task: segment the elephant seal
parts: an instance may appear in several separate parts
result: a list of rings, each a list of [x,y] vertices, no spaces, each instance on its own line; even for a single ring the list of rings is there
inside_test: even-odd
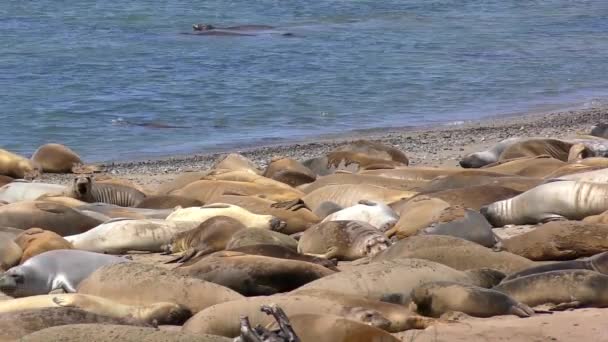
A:
[[[296,260],[308,262],[320,265],[334,271],[339,271],[336,267],[337,262],[334,260],[330,260],[297,253],[294,249],[275,244],[256,244],[254,245],[248,245],[227,249],[227,251],[237,252],[252,255],[257,255],[271,257],[275,258]]]
[[[66,189],[66,187],[62,185],[46,183],[34,183],[21,180],[17,180],[5,185],[0,188],[0,200],[10,203],[35,200],[42,196],[49,195],[57,195],[63,193]]]
[[[499,246],[501,250],[505,250],[532,260],[542,261],[557,260],[569,260],[593,255],[608,250],[608,242],[605,238],[608,233],[608,225],[602,224],[594,224],[576,221],[557,221],[544,224],[532,231],[506,239],[502,240]]]
[[[324,219],[331,215],[344,209],[344,208],[335,203],[330,201],[325,201],[327,202],[322,202],[316,209],[314,213],[317,216]]]
[[[402,180],[395,178],[391,178],[380,176],[363,174],[341,173],[336,173],[330,175],[319,177],[312,183],[299,186],[298,189],[305,193],[309,193],[313,191],[328,185],[351,184],[367,184],[396,190],[407,191],[417,191],[427,185],[430,182],[426,180]]]
[[[608,170],[600,166],[599,169],[595,169],[591,168],[584,172],[576,173],[567,175],[563,175],[556,178],[564,180],[568,180],[588,182],[603,183],[608,183]]]
[[[585,270],[560,270],[530,275],[507,281],[496,286],[492,289],[506,294],[519,302],[523,303],[532,307],[544,304],[550,303],[558,305],[553,309],[560,309],[582,307],[608,307],[608,276],[593,271]]]
[[[499,161],[525,157],[534,157],[542,155],[548,155],[555,159],[567,162],[570,150],[574,144],[566,141],[555,139],[533,138],[516,142],[505,148],[499,157]]]
[[[7,270],[12,267],[18,264],[22,256],[23,252],[17,243],[15,243],[11,235],[4,233],[0,233],[0,272]]]
[[[550,174],[556,170],[569,164],[546,155],[536,157],[526,157],[507,160],[488,165],[481,169],[490,172],[504,173],[510,175],[515,175],[529,177],[543,178]]]
[[[479,175],[494,176],[499,177],[501,174],[495,172],[475,169],[473,170],[468,169],[444,167],[440,168],[434,167],[402,167],[400,168],[390,169],[368,170],[361,171],[359,174],[396,179],[411,182],[411,181],[426,182],[431,181],[437,177],[453,174],[459,174],[463,173]],[[502,174],[503,177],[508,175],[506,174]]]
[[[597,137],[608,139],[608,124],[606,123],[600,123],[591,127],[590,134],[591,135]]]
[[[533,224],[555,220],[581,220],[585,217],[602,213],[608,209],[608,185],[604,184],[569,181],[560,181],[541,185],[512,198],[496,202],[484,207],[480,210],[490,223],[496,227],[512,224]]]
[[[146,195],[140,191],[134,188],[117,184],[95,182],[92,177],[86,176],[88,177],[78,177],[74,179],[72,186],[66,193],[65,195],[90,203],[100,202],[110,204],[126,207],[132,207],[136,205],[144,199]]]
[[[409,160],[405,154],[398,149],[381,143],[368,140],[358,140],[342,145],[333,150],[336,152],[345,151],[358,153],[362,153],[374,158],[398,162],[407,165],[409,164]]]
[[[226,194],[233,194],[247,196],[259,196],[274,201],[284,201],[293,200],[302,196],[303,193],[283,183],[267,179],[258,181],[240,181],[228,180],[202,179],[189,184],[182,188],[171,192],[170,194],[188,197],[207,203],[212,203],[217,202],[220,196]],[[275,183],[267,182],[271,181]]]
[[[116,205],[104,203],[86,203],[76,207],[77,210],[88,215],[95,216],[95,214],[100,214],[109,218],[116,218],[145,219],[166,219],[175,209],[152,209],[128,207],[124,207]],[[45,199],[46,202],[48,199]]]
[[[353,221],[339,220],[323,222],[306,230],[301,237],[297,246],[298,252],[328,259],[336,258],[340,260],[350,261],[369,256],[373,256],[390,246],[390,241],[377,229],[366,222],[358,221]]]
[[[215,216],[226,216],[236,219],[247,227],[266,229],[280,231],[286,226],[284,222],[270,215],[262,215],[254,214],[238,206],[224,203],[214,203],[207,206],[187,208],[179,208],[167,217],[167,221],[196,221],[201,223]]]
[[[586,223],[606,224],[608,223],[608,211],[605,211],[600,214],[596,215],[593,215],[585,217],[582,221]]]
[[[209,281],[232,289],[246,296],[267,295],[293,290],[305,284],[331,274],[336,273],[326,268],[312,263],[293,260],[281,259],[255,255],[249,255],[242,253],[225,251],[215,253],[187,266],[182,265],[172,271],[177,274]]]
[[[335,221],[343,221],[348,220],[353,221],[363,221],[375,227],[382,232],[387,231],[395,225],[399,219],[399,216],[388,206],[382,203],[364,200],[360,200],[358,204],[341,210],[331,214],[324,218],[322,222]]]
[[[11,177],[3,175],[0,175],[0,187],[10,183],[14,181],[15,179]]]
[[[316,175],[309,169],[294,159],[281,157],[277,157],[272,159],[263,174],[264,177],[276,180],[294,187],[313,182],[315,181]]]
[[[83,164],[81,158],[72,150],[65,145],[51,143],[40,146],[34,153],[31,158],[31,160],[40,165],[43,172],[50,173],[71,173],[74,166]]]
[[[392,168],[407,166],[407,164],[390,160],[373,158],[367,154],[349,151],[334,151],[323,156],[307,160],[303,162],[303,165],[311,170],[317,175],[322,176],[333,174],[339,171],[354,172],[358,172],[363,170],[386,169],[394,169]]]
[[[36,227],[54,232],[62,236],[82,233],[102,223],[103,221],[84,214],[74,209],[60,204],[41,201],[29,201],[8,204],[0,207],[0,226],[22,229],[27,229]]]
[[[245,30],[243,31],[252,30],[262,30],[273,29],[276,27],[265,25],[241,25],[226,27],[217,27],[210,24],[206,24],[200,23],[198,24],[193,24],[193,30],[198,31],[202,31],[218,29],[223,30]]]
[[[141,201],[135,206],[136,208],[157,209],[172,209],[178,206],[184,208],[204,206],[204,203],[198,200],[182,196],[172,195],[158,195],[156,196],[149,196],[145,198]]]
[[[183,325],[182,332],[198,334],[209,334],[230,337],[240,336],[240,327],[238,319],[233,319],[241,316],[247,316],[252,326],[260,325],[265,326],[272,322],[272,317],[260,311],[261,305],[267,305],[272,303],[283,309],[288,316],[304,313],[323,314],[333,314],[374,326],[386,328],[390,327],[391,322],[386,319],[380,312],[369,308],[342,304],[335,300],[304,295],[298,295],[276,296],[264,296],[241,299],[212,306],[196,314]]]
[[[514,279],[533,274],[562,270],[578,269],[589,270],[608,275],[608,252],[602,252],[587,258],[575,260],[556,262],[532,267],[521,270],[521,271],[509,274],[503,281],[504,282]]]
[[[72,249],[73,247],[70,242],[54,232],[37,228],[29,228],[15,238],[15,241],[23,251],[22,255],[19,262],[22,264],[29,259],[35,256],[51,250]]]
[[[232,236],[226,245],[226,249],[232,249],[250,245],[263,244],[273,244],[278,245],[295,250],[297,249],[298,243],[294,238],[284,234],[264,229],[254,228],[248,228],[250,229],[241,230],[233,234]]]
[[[209,335],[194,335],[172,331],[164,331],[157,328],[131,326],[127,325],[98,324],[72,324],[68,325],[48,328],[27,335],[19,340],[23,342],[77,342],[84,341],[107,342],[139,342],[143,341],[152,342],[231,342],[232,340],[224,337]]]
[[[131,318],[115,318],[94,314],[80,309],[68,307],[55,307],[33,310],[26,310],[15,312],[0,314],[0,340],[5,341],[15,341],[26,335],[46,328],[81,323],[93,323],[125,325],[148,326]]]
[[[107,265],[98,269],[78,285],[77,292],[81,294],[87,294],[101,297],[128,305],[146,305],[161,302],[169,302],[179,304],[187,308],[194,313],[198,312],[207,307],[220,303],[244,298],[239,294],[225,287],[209,282],[189,277],[183,276],[156,266],[131,262]]]
[[[541,184],[545,181],[540,178],[517,176],[494,176],[480,175],[468,172],[458,173],[448,175],[440,176],[431,181],[426,185],[420,187],[418,190],[424,193],[428,193],[467,187],[482,185],[493,185],[512,189],[516,191],[523,192]]]
[[[171,324],[182,325],[192,314],[188,309],[178,304],[166,302],[155,303],[147,305],[133,306],[121,304],[117,302],[100,297],[88,295],[71,293],[72,294],[62,294],[40,295],[22,298],[14,299],[10,301],[0,302],[0,314],[25,310],[30,310],[57,307],[70,307],[80,309],[95,314],[120,319],[126,319],[130,318],[143,323],[152,325],[163,324]]]
[[[453,205],[456,205],[475,210],[479,210],[483,206],[502,200],[509,199],[522,193],[521,192],[508,188],[492,185],[477,185],[475,186],[467,187],[427,193],[422,193],[424,195],[441,199]]]
[[[417,312],[425,316],[435,317],[439,317],[445,313],[451,311],[463,312],[468,315],[476,317],[488,317],[511,314],[521,317],[528,317],[534,315],[534,311],[526,305],[518,302],[507,295],[498,291],[465,284],[461,284],[452,282],[443,282],[432,282],[421,285],[413,289],[411,295],[412,301],[416,304]]]
[[[171,239],[169,243],[161,247],[165,253],[173,254],[183,252],[178,258],[171,260],[171,262],[185,262],[194,257],[208,254],[225,249],[232,236],[237,232],[246,228],[241,222],[233,218],[226,216],[215,216],[203,222],[195,228],[174,235]]]
[[[13,267],[0,276],[0,291],[14,297],[21,297],[44,294],[57,290],[62,290],[66,292],[76,292],[76,288],[81,281],[87,277],[97,269],[108,264],[127,262],[125,258],[77,250],[53,250],[34,256],[21,265]]]
[[[505,139],[496,144],[489,149],[484,151],[478,152],[473,153],[466,156],[459,162],[460,166],[464,168],[479,168],[483,166],[497,162],[500,156],[505,149],[514,144],[521,141],[525,141],[525,138],[515,137]]]
[[[451,206],[441,211],[438,215],[436,221],[429,226],[418,232],[422,234],[445,235],[453,236],[474,242],[486,247],[492,247],[496,244],[497,239],[492,230],[492,227],[482,214],[476,211],[457,206]]]
[[[382,300],[399,304],[409,304],[411,290],[416,286],[433,281],[451,281],[489,288],[499,283],[505,277],[503,273],[489,269],[483,269],[463,271],[459,271],[444,265],[427,260],[407,258],[399,258],[388,261],[373,262],[367,265],[361,265],[349,270],[330,275],[305,285],[290,293],[296,295],[300,291],[313,289],[337,291],[344,294],[362,296],[369,299]]]
[[[226,170],[237,171],[244,171],[259,175],[262,173],[258,168],[252,161],[245,157],[239,154],[235,153],[231,153],[221,158],[219,158],[213,165],[211,169],[218,170],[222,169]]]
[[[399,258],[412,258],[428,260],[442,264],[455,269],[463,271],[471,269],[488,268],[494,269],[509,274],[527,269],[535,266],[534,262],[521,256],[504,251],[495,251],[470,241],[455,237],[438,235],[417,235],[399,241],[393,244],[387,249],[370,259],[371,262],[383,261],[388,261]]]
[[[13,178],[24,179],[33,179],[39,177],[42,171],[40,165],[28,159],[3,149],[0,149],[0,175],[8,176]]]
[[[120,254],[130,251],[138,251],[159,252],[163,251],[162,246],[168,244],[174,235],[197,227],[200,223],[193,221],[173,221],[154,219],[141,220],[125,219],[115,219],[106,222],[86,232],[79,234],[65,237],[75,248],[99,253]]]
[[[396,202],[389,205],[401,216],[394,227],[384,233],[387,237],[391,237],[395,235],[399,239],[414,235],[424,228],[429,227],[432,223],[436,221],[443,210],[450,207],[449,203],[441,199],[423,195],[419,195],[409,200]]]

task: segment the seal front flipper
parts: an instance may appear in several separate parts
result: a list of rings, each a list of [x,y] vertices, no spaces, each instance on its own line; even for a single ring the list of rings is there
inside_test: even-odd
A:
[[[535,313],[535,311],[526,305],[521,303],[518,303],[510,307],[509,312],[509,313],[523,318],[533,316]]]

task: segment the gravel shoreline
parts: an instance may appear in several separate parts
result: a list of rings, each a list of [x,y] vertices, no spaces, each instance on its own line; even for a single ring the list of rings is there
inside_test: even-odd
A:
[[[461,157],[469,153],[484,149],[503,139],[514,136],[563,137],[572,136],[579,132],[588,133],[592,125],[608,121],[608,106],[592,108],[539,114],[494,117],[458,124],[416,128],[392,128],[355,132],[329,138],[325,137],[302,143],[280,144],[228,151],[221,153],[197,154],[140,161],[129,161],[100,164],[106,169],[100,174],[129,179],[145,186],[153,185],[173,179],[177,174],[188,171],[209,169],[218,157],[230,152],[239,152],[256,163],[259,167],[264,168],[273,156],[286,156],[299,160],[303,160],[327,153],[344,142],[359,139],[370,139],[394,146],[405,152],[410,160],[410,165],[433,166],[457,166]],[[39,181],[68,184],[74,175],[63,175],[45,174]]]

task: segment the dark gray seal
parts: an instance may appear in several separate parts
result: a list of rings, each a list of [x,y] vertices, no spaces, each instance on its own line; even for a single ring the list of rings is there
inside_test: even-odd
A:
[[[193,25],[193,34],[198,35],[223,36],[255,36],[261,34],[277,34],[283,36],[292,36],[292,33],[286,32],[276,31],[275,27],[266,25],[241,25],[225,27],[216,27],[215,25],[198,23]]]

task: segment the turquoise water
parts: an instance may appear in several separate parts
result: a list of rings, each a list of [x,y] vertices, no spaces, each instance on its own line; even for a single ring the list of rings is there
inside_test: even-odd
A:
[[[89,161],[121,160],[238,147],[365,128],[406,126],[473,119],[493,114],[522,112],[540,107],[603,100],[608,91],[608,0],[469,1],[395,0],[240,1],[220,0],[194,1],[172,0],[169,4],[148,0],[96,1],[74,0],[3,1],[0,7],[0,147],[30,155],[37,146],[46,142],[60,142],[70,146]],[[219,25],[260,24],[273,25],[296,36],[215,37],[184,35],[198,21]],[[145,125],[152,122],[181,128],[158,128]]]

